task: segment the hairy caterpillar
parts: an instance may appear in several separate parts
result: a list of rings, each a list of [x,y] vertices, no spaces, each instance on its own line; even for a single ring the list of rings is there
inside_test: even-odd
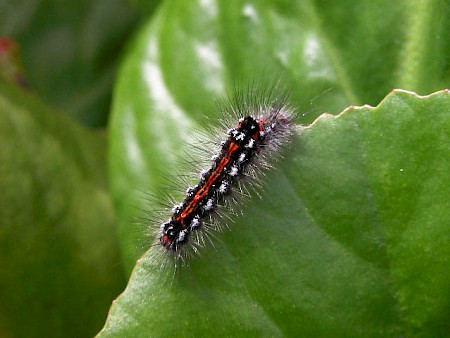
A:
[[[296,112],[288,103],[286,94],[275,96],[275,87],[261,93],[254,89],[247,92],[237,92],[229,101],[225,112],[229,117],[230,123],[222,122],[223,132],[222,141],[217,142],[217,146],[212,155],[209,168],[205,168],[201,171],[199,180],[196,185],[187,187],[184,200],[171,208],[171,216],[160,223],[159,231],[155,240],[155,246],[159,246],[165,253],[171,253],[177,259],[183,259],[191,252],[199,253],[200,248],[205,246],[207,240],[211,241],[210,235],[224,227],[224,221],[240,204],[242,200],[256,190],[265,171],[271,168],[273,162],[279,158],[280,148],[290,141],[294,131]]]

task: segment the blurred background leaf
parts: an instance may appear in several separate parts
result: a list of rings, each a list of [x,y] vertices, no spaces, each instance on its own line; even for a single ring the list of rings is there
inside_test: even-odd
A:
[[[49,0],[0,0],[0,36],[7,36],[15,40],[20,45],[27,82],[33,91],[51,105],[69,114],[86,125],[98,127],[106,125],[110,107],[112,86],[122,51],[134,31],[140,23],[141,19],[151,15],[158,1],[154,0],[138,7],[131,2],[120,0],[90,0],[57,2]]]
[[[2,81],[0,85],[0,185],[0,283],[0,336],[5,337],[60,337],[69,335],[76,336],[92,336],[103,322],[112,297],[116,296],[123,287],[124,279],[120,262],[115,231],[115,214],[107,187],[105,162],[106,138],[75,124],[69,117],[54,112],[33,97],[22,92],[19,88],[9,87]]]
[[[125,1],[66,1],[58,3],[51,1],[4,1],[0,2],[0,33],[2,44],[0,51],[1,96],[0,123],[1,174],[0,183],[2,190],[0,209],[1,220],[0,237],[0,337],[36,337],[91,336],[98,331],[104,321],[110,302],[123,288],[125,280],[116,242],[115,214],[107,187],[105,153],[107,144],[104,132],[92,133],[62,115],[67,114],[84,124],[93,127],[104,127],[108,117],[113,81],[122,50],[142,18],[150,16],[157,2],[153,1],[139,7]],[[55,107],[44,106],[43,101]]]

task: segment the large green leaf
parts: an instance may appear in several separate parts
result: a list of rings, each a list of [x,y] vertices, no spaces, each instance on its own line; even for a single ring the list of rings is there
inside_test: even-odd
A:
[[[444,335],[450,328],[447,318],[450,314],[450,272],[448,268],[450,253],[450,219],[448,173],[450,162],[450,95],[446,90],[427,98],[420,98],[413,94],[399,91],[390,95],[376,108],[367,107],[350,109],[336,118],[328,114],[299,134],[278,171],[268,176],[262,200],[255,200],[246,207],[245,214],[221,238],[214,248],[206,248],[201,257],[192,259],[189,266],[179,269],[171,282],[170,270],[159,271],[153,247],[138,263],[126,290],[113,306],[102,336],[132,337],[147,332],[152,336],[200,336],[217,335],[244,336],[277,335],[354,336]]]
[[[328,336],[441,335],[449,329],[444,319],[449,313],[448,253],[449,213],[446,206],[445,170],[448,166],[449,100],[447,91],[425,99],[401,92],[389,96],[378,108],[352,109],[338,118],[326,117],[299,134],[279,170],[269,175],[262,200],[252,200],[245,208],[244,216],[229,231],[222,234],[215,248],[207,248],[200,259],[194,259],[168,283],[168,271],[156,271],[150,250],[138,264],[125,292],[113,306],[102,335],[133,336],[146,333],[153,336],[189,335],[321,335]],[[163,185],[163,175],[174,171],[177,156],[183,156],[194,131],[221,113],[214,109],[215,101],[225,94],[227,88],[261,78],[280,77],[285,87],[292,88],[292,104],[304,112],[313,98],[313,111],[303,121],[310,121],[323,110],[336,114],[350,104],[376,104],[396,85],[425,94],[448,85],[447,43],[439,37],[448,32],[447,8],[434,3],[424,9],[417,3],[368,2],[344,1],[335,4],[316,2],[196,2],[166,1],[158,13],[137,38],[122,68],[117,86],[111,127],[110,176],[121,228],[120,237],[129,269],[138,255],[134,248],[139,236],[133,223],[143,210],[154,208],[142,196],[141,189],[156,194]],[[421,34],[410,34],[410,26]],[[143,224],[149,228],[159,224]]]
[[[91,336],[101,327],[111,300],[123,286],[123,273],[119,261],[115,231],[115,218],[110,196],[106,187],[106,174],[105,159],[106,145],[105,138],[81,128],[68,118],[50,110],[35,99],[5,85],[1,81],[0,86],[0,294],[0,337],[46,337]]]

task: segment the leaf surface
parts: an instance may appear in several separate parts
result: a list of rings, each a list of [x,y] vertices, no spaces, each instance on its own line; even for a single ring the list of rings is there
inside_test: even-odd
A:
[[[445,320],[450,311],[448,274],[449,238],[448,188],[445,184],[449,162],[449,94],[445,90],[427,98],[401,90],[382,97],[397,85],[426,94],[449,83],[444,60],[446,44],[431,38],[425,40],[439,50],[432,68],[426,56],[406,53],[408,49],[429,53],[416,37],[404,31],[405,23],[432,24],[434,32],[446,32],[448,21],[431,21],[412,6],[392,6],[392,2],[377,3],[346,1],[337,4],[304,2],[294,5],[289,2],[186,2],[167,1],[135,40],[121,70],[116,89],[111,129],[110,176],[119,217],[121,242],[129,270],[138,256],[134,247],[139,240],[139,227],[133,228],[132,223],[145,211],[156,207],[143,198],[140,189],[157,195],[164,184],[164,176],[177,170],[177,157],[186,157],[195,130],[206,129],[222,112],[214,108],[230,87],[276,76],[292,91],[291,100],[301,113],[310,111],[301,122],[309,122],[321,112],[338,113],[350,104],[372,104],[378,107],[350,108],[336,118],[326,114],[298,135],[275,170],[265,178],[265,189],[261,200],[253,199],[245,206],[244,215],[210,247],[172,278],[170,271],[159,271],[152,249],[138,262],[125,292],[113,305],[107,322],[100,336],[133,336],[145,333],[154,336],[192,335],[271,336],[402,336],[443,335],[449,328]],[[416,65],[430,74],[420,82],[405,74]],[[147,221],[143,225],[148,228],[160,226]]]
[[[10,88],[1,82],[0,88],[0,204],[0,336],[5,337],[66,337],[68,332],[75,336],[92,336],[101,326],[111,299],[118,293],[124,281],[117,249],[117,239],[115,235],[115,216],[109,193],[106,187],[106,173],[105,160],[106,144],[104,136],[84,129],[65,116],[50,110],[35,98],[14,88]]]

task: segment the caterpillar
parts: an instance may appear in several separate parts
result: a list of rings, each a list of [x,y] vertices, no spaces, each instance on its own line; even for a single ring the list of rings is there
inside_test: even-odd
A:
[[[230,129],[228,122],[222,122],[222,127],[227,130],[221,142],[217,143],[217,150],[212,154],[210,167],[201,171],[199,180],[196,185],[187,187],[184,200],[171,207],[171,217],[161,223],[154,243],[167,253],[171,253],[176,258],[185,258],[190,251],[198,253],[201,248],[205,246],[205,238],[210,240],[210,234],[223,228],[224,217],[222,213],[233,213],[236,206],[240,206],[242,199],[257,191],[257,187],[261,186],[261,178],[264,174],[280,156],[280,149],[290,141],[294,132],[296,111],[288,104],[288,94],[275,95],[276,90],[272,87],[269,91],[258,92],[252,89],[246,93],[242,92],[235,93],[228,103],[225,113],[229,115],[234,122]]]

